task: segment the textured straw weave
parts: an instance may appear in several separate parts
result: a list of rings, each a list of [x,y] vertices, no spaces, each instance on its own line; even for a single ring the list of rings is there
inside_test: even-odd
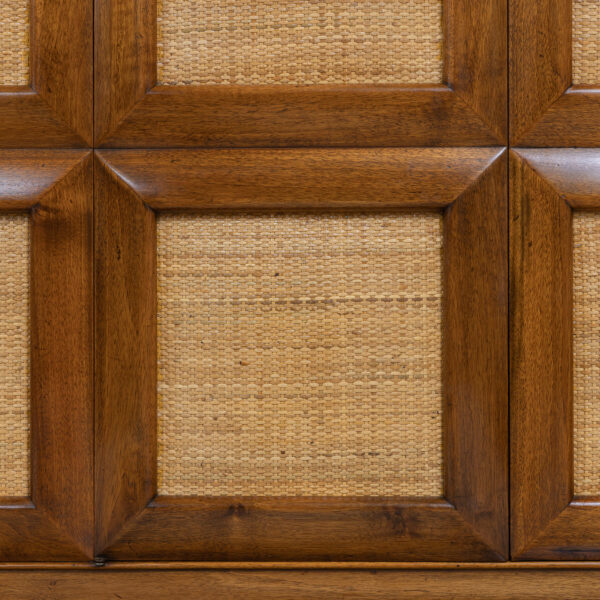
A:
[[[574,361],[574,460],[575,494],[600,494],[600,213],[575,212],[573,221],[574,245],[573,299],[574,303],[573,323]]]
[[[403,84],[440,83],[442,79],[442,0],[208,0],[158,0],[158,80],[164,84],[190,85],[195,84]]]
[[[441,284],[442,229],[440,213],[326,214],[316,213],[161,215],[158,219],[158,271],[159,409],[158,493],[169,495],[290,495],[313,496],[366,495],[438,495],[442,494]]]
[[[573,84],[600,84],[600,0],[573,0]]]
[[[29,350],[30,346],[29,331],[29,217],[23,214],[14,215],[0,214],[0,496],[29,496]]]
[[[30,0],[0,0],[0,85],[29,85],[29,10]]]

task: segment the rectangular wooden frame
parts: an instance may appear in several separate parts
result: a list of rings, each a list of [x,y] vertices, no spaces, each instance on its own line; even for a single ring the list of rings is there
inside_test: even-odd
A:
[[[0,148],[41,147],[77,147],[90,146],[93,142],[93,116],[92,112],[93,88],[93,0],[30,0],[30,60],[31,84],[27,86],[0,86]]]
[[[31,498],[0,498],[0,560],[40,561],[45,560],[86,560],[93,556],[93,485],[92,338],[92,162],[90,152],[70,150],[0,150],[0,212],[28,211],[31,222]]]
[[[101,559],[262,560],[504,560],[508,553],[507,481],[508,406],[507,343],[507,238],[506,153],[498,148],[463,149],[289,150],[178,150],[100,151],[96,153],[96,360],[96,553]],[[177,498],[156,496],[156,211],[236,208],[391,208],[436,207],[444,211],[445,296],[444,409],[445,498]]]
[[[600,149],[521,149],[512,153],[510,162],[511,286],[510,312],[511,316],[511,489],[512,556],[519,560],[542,559],[597,560],[600,556],[600,497],[574,497],[573,469],[572,263],[573,257],[572,210],[600,209]]]
[[[510,143],[516,146],[543,147],[558,147],[573,146],[600,147],[600,86],[572,86],[572,0],[509,0],[510,14],[509,65],[510,109]]]
[[[446,48],[444,84],[429,86],[376,85],[268,86],[157,86],[156,47],[156,0],[96,0],[95,25],[96,110],[95,117],[96,147],[195,147],[377,146],[489,146],[505,144],[507,127],[507,0],[444,0],[444,21]]]

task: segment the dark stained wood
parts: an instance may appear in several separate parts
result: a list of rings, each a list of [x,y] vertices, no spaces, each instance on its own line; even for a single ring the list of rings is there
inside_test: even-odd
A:
[[[445,401],[444,409],[445,495],[461,514],[501,556],[508,556],[508,378],[508,255],[507,156],[505,152],[493,165],[446,210],[444,234],[444,379]]]
[[[560,98],[571,84],[571,46],[572,26],[571,22],[572,0],[509,0],[510,18],[509,45],[510,118],[511,143],[515,145],[538,145],[536,136],[526,134],[556,100]],[[562,142],[554,145],[570,145]]]
[[[51,108],[56,117],[66,124],[69,130],[77,134],[85,145],[92,145],[92,137],[93,37],[92,25],[93,13],[93,0],[32,0],[32,39],[31,64],[33,88]]]
[[[0,148],[47,147],[75,147],[82,146],[83,142],[79,136],[66,128],[64,124],[53,112],[39,94],[27,88],[16,91],[5,91],[4,87],[0,87]]]
[[[96,146],[109,147],[360,146],[437,146],[501,145],[506,142],[506,44],[507,0],[494,0],[484,3],[467,0],[445,0],[448,67],[445,74],[449,85],[417,86],[360,85],[318,86],[206,86],[156,87],[156,17],[155,0],[97,0],[96,8]]]
[[[30,87],[0,87],[0,148],[33,147],[77,147],[90,145],[92,141],[92,95],[93,73],[92,46],[92,10],[93,0],[31,0],[31,41],[30,58],[32,81]]]
[[[95,166],[95,248],[96,257],[95,300],[95,374],[96,424],[95,447],[96,533],[97,548],[103,549],[127,521],[143,509],[155,493],[156,483],[156,322],[155,231],[154,213],[96,157]]]
[[[454,146],[499,145],[503,141],[492,133],[477,114],[446,86],[413,88],[402,86],[269,86],[210,86],[158,87],[146,94],[116,128],[97,140],[99,147],[210,147],[261,146],[268,147],[309,146]]]
[[[459,560],[468,556],[470,560],[496,560],[500,558],[450,504],[442,500],[415,500],[391,498],[172,498],[163,497],[156,500],[135,519],[126,525],[118,540],[101,553],[109,559],[140,559],[155,560],[167,558],[178,560],[332,560],[410,560],[417,556],[425,560]]]
[[[574,209],[600,209],[600,149],[570,148],[567,149],[519,149],[519,154],[539,175],[553,187],[556,193]]]
[[[61,528],[71,536],[88,556],[92,555],[93,505],[92,480],[93,436],[92,363],[92,158],[90,154],[39,199],[32,212],[31,359],[32,493],[34,505],[45,511]]]
[[[93,428],[91,362],[92,334],[92,233],[91,229],[92,191],[91,156],[84,151],[60,150],[49,151],[41,150],[20,151],[2,150],[0,154],[0,211],[29,210],[32,222],[31,311],[31,372],[32,488],[31,499],[2,498],[0,502],[0,560],[84,560],[92,557],[93,506],[92,497],[92,450]]]
[[[539,146],[543,147],[562,146],[571,146],[596,147],[600,146],[600,89],[593,89],[581,87],[570,89],[551,105],[535,125],[518,139],[520,146]]]
[[[81,161],[85,153],[80,150],[45,150],[29,149],[27,150],[0,150],[0,211],[30,209],[38,200],[41,195],[51,189],[56,182],[64,177]]]
[[[572,383],[572,247],[571,210],[553,186],[535,171],[537,163],[530,164],[527,155],[512,153],[510,165],[510,325],[511,453],[511,535],[513,558],[531,557],[530,548],[537,545],[536,539],[565,508],[573,496]]]
[[[94,25],[95,33],[95,119],[96,141],[104,137],[108,131],[112,131],[132,108],[156,83],[156,0],[96,0]]]
[[[382,207],[414,206],[443,207],[451,203],[480,176],[483,171],[503,152],[499,148],[466,149],[405,149],[285,149],[277,150],[254,149],[216,150],[105,150],[97,153],[122,180],[127,182],[153,210],[239,207],[350,207],[355,206]]]
[[[80,600],[87,597],[96,600],[163,600],[167,597],[198,598],[213,600],[240,598],[247,600],[319,600],[448,600],[450,593],[453,600],[565,600],[598,600],[600,596],[600,570],[556,569],[548,571],[515,568],[484,570],[463,565],[452,570],[377,570],[373,569],[343,570],[332,569],[300,570],[244,569],[175,571],[166,569],[137,571],[104,569],[60,571],[36,570],[23,571],[13,570],[0,572],[0,595],[11,600],[30,600],[37,597],[46,600]]]
[[[110,559],[253,560],[460,560],[502,560],[506,555],[507,400],[506,395],[506,158],[500,149],[441,150],[241,150],[99,151],[96,174],[97,255],[96,368],[97,430],[96,438],[97,554]],[[262,206],[266,197],[268,206],[354,206],[358,197],[361,206],[407,205],[438,206],[449,203],[448,194],[458,198],[456,208],[448,208],[449,241],[458,266],[450,269],[458,303],[460,285],[469,302],[463,307],[453,306],[454,314],[450,321],[458,355],[472,342],[477,350],[470,363],[448,360],[447,366],[458,371],[449,379],[456,388],[453,406],[459,406],[449,435],[472,440],[463,448],[455,441],[454,464],[479,461],[480,479],[471,467],[451,489],[453,504],[434,499],[382,498],[316,498],[158,498],[145,507],[155,492],[156,459],[154,217],[150,207],[200,210],[207,206]],[[468,312],[482,317],[481,328],[470,333],[464,319]]]
[[[492,0],[482,3],[472,0],[450,0],[445,2],[446,24],[446,63],[447,81],[456,92],[483,120],[500,140],[506,140],[508,115],[507,104],[507,63],[508,51],[506,34],[508,17],[507,0]]]

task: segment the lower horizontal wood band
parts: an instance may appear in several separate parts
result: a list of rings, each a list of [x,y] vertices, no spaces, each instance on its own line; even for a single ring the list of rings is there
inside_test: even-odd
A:
[[[145,567],[123,571],[116,568],[97,568],[84,571],[71,568],[60,572],[43,568],[30,569],[26,576],[19,567],[0,572],[0,596],[14,600],[29,600],[35,596],[47,600],[91,598],[102,600],[118,598],[122,600],[157,600],[174,595],[207,600],[242,597],[246,600],[317,599],[392,600],[447,599],[450,592],[455,600],[495,599],[508,600],[566,599],[600,599],[600,571],[596,562],[596,568],[538,568],[510,565],[505,568],[457,565],[452,568],[443,568],[381,569],[373,568],[335,569],[205,569],[187,570],[167,569],[149,570],[147,563]]]

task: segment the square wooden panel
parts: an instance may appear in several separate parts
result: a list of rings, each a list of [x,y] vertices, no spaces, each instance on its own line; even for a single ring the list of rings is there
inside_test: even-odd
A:
[[[597,389],[598,385],[598,292],[597,275],[599,254],[597,248],[600,238],[600,182],[598,178],[600,151],[589,149],[539,150],[523,149],[511,155],[511,290],[511,480],[513,557],[520,559],[598,559],[600,555],[600,514],[598,507],[600,484],[597,449],[600,432]]]
[[[182,0],[96,0],[95,101],[96,146],[105,147],[140,147],[441,146],[489,146],[505,144],[507,124],[507,0],[419,0],[364,0],[351,6],[339,1],[296,0],[283,4],[269,1],[223,0],[219,3]]]
[[[600,8],[595,0],[510,0],[511,23],[509,40],[510,64],[509,68],[511,141],[513,145],[537,147],[560,147],[573,146],[596,147],[600,145],[600,63],[598,51],[600,40]]]
[[[92,491],[92,379],[91,375],[92,325],[92,263],[91,242],[92,160],[85,151],[63,150],[2,150],[0,156],[0,386],[0,558],[5,561],[86,560],[92,556],[93,514]]]
[[[507,554],[507,257],[506,157],[502,149],[260,150],[105,150],[96,154],[96,555],[109,559],[296,560],[502,560]],[[395,432],[417,422],[407,438]],[[362,426],[352,425],[353,410]],[[367,297],[369,309],[357,301]],[[426,405],[415,399],[418,389]]]
[[[92,24],[93,0],[3,0],[0,13],[0,148],[39,147],[81,147],[92,144],[93,29]]]

